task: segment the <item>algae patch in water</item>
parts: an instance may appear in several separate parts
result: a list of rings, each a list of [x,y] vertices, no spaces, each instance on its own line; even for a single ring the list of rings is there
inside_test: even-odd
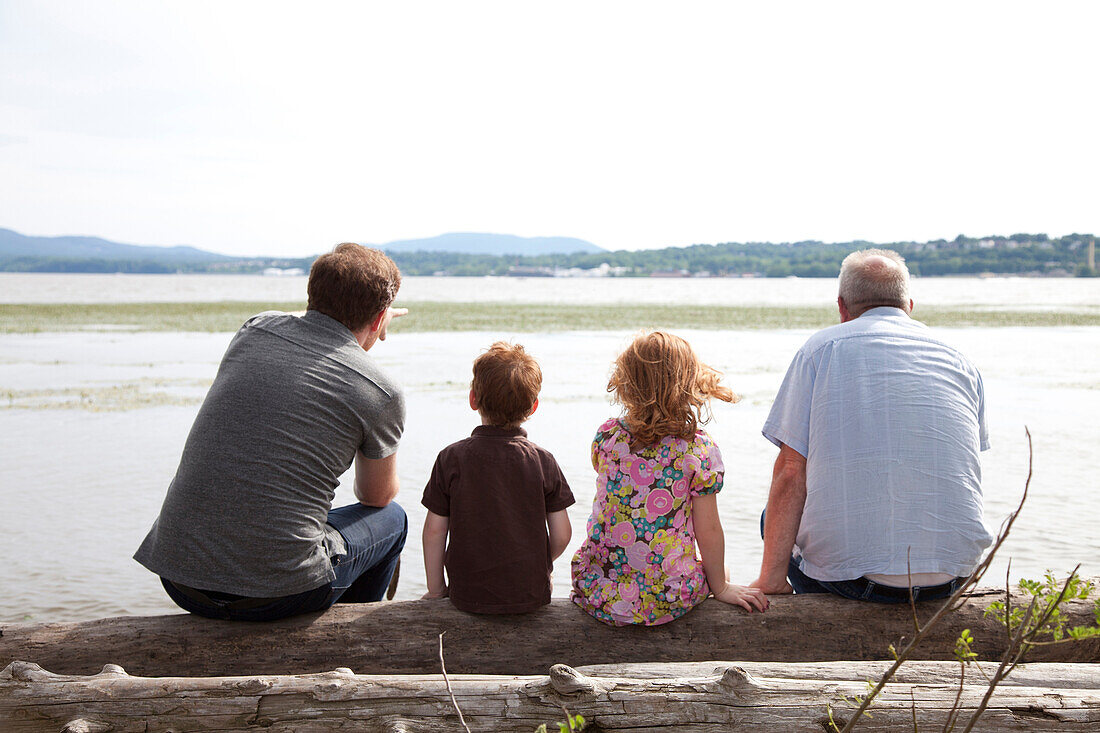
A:
[[[30,390],[6,390],[0,394],[0,409],[48,410],[52,409],[77,410],[96,412],[123,411],[149,407],[170,406],[187,406],[199,404],[210,384],[210,380],[176,379],[143,379],[114,384]]]
[[[438,332],[543,333],[571,331],[637,330],[643,328],[737,330],[818,329],[839,322],[835,305],[807,306],[715,306],[635,303],[586,305],[566,304],[400,301],[395,305],[409,309],[409,315],[394,322],[391,333]],[[214,303],[164,303],[0,305],[0,333],[65,332],[79,330],[123,331],[234,332],[251,316],[266,310],[301,311],[303,302],[218,302]],[[935,327],[1100,326],[1100,309],[1086,307],[1063,310],[996,310],[956,307],[918,306],[913,317]]]

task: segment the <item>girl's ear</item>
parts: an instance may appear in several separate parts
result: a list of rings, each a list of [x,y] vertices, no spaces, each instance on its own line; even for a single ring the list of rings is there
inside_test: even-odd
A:
[[[477,411],[478,407],[477,398],[472,388],[469,393],[469,405],[472,410]]]
[[[539,406],[539,402],[538,398],[536,398],[528,414],[528,418],[534,414]]]

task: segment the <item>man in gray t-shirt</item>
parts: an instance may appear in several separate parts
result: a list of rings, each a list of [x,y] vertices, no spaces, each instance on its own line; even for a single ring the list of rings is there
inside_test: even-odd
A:
[[[315,262],[310,272],[308,309],[302,317],[273,311],[249,318],[233,338],[191,430],[159,516],[134,558],[161,577],[168,595],[184,609],[203,616],[249,620],[269,620],[328,608],[332,603],[380,600],[391,578],[408,531],[404,511],[392,501],[397,492],[396,451],[404,425],[404,399],[399,388],[366,353],[385,334],[390,319],[405,312],[390,308],[400,284],[400,272],[382,252],[344,243]],[[354,463],[358,504],[330,509],[339,477]]]

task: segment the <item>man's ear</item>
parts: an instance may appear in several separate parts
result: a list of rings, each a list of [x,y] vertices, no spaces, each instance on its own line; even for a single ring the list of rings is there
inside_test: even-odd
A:
[[[478,411],[478,403],[475,392],[472,388],[469,393],[469,404],[472,410]]]
[[[909,306],[906,312],[907,314],[911,314],[914,308],[914,301],[911,299],[909,299]]]
[[[383,321],[388,309],[384,309],[380,311],[376,317],[374,317],[370,323],[370,330],[372,333],[377,331],[381,328]]]
[[[848,322],[851,318],[849,309],[843,298],[838,296],[837,303],[841,321],[841,323]]]

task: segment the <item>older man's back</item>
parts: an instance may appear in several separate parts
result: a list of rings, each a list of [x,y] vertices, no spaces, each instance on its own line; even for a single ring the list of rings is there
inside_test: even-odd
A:
[[[950,591],[956,578],[969,574],[993,539],[984,524],[979,451],[988,448],[983,385],[977,369],[958,351],[936,339],[924,325],[909,318],[908,275],[899,256],[876,252],[855,254],[844,263],[859,278],[892,277],[886,289],[854,287],[853,293],[864,293],[859,304],[845,302],[842,277],[841,323],[813,335],[795,355],[762,433],[781,449],[769,501],[764,560],[758,585],[772,592],[784,591],[783,573],[797,592],[830,592],[884,602],[907,599],[909,580],[939,596]]]
[[[981,468],[977,451],[988,448],[982,382],[977,370],[957,351],[932,338],[926,327],[896,308],[878,307],[858,318],[818,333],[797,353],[762,432],[776,445],[787,444],[807,458],[807,495],[796,543],[802,554],[801,571],[818,580],[839,581],[872,574],[905,576],[909,571],[964,576],[970,572],[991,540],[982,518]]]

